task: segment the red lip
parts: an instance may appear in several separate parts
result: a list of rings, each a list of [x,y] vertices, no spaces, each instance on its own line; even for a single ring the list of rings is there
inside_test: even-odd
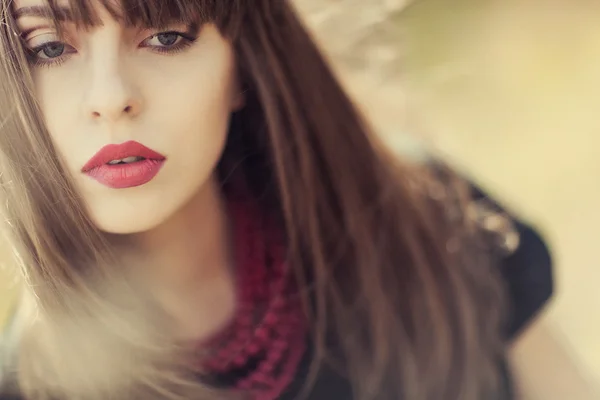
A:
[[[166,160],[165,156],[134,141],[129,141],[118,145],[114,144],[108,145],[104,147],[89,160],[83,167],[81,171],[102,184],[111,188],[127,188],[142,185],[152,180],[159,171]],[[132,163],[112,164],[108,164],[109,162],[124,159],[129,157],[139,157],[144,159]]]

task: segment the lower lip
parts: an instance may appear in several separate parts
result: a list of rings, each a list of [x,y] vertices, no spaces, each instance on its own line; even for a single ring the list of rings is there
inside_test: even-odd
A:
[[[158,173],[164,164],[165,160],[158,160],[147,159],[129,164],[106,164],[95,168],[86,172],[86,174],[100,183],[110,188],[121,189],[135,187],[143,185],[151,181]]]

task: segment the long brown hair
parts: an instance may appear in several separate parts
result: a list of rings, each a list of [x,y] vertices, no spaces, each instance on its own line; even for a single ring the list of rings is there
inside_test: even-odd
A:
[[[357,399],[474,400],[494,392],[497,359],[501,350],[499,313],[501,302],[498,280],[476,248],[472,230],[461,212],[460,197],[451,183],[441,185],[427,168],[400,162],[386,152],[338,82],[289,3],[282,0],[169,0],[122,0],[118,6],[105,0],[101,1],[110,12],[127,23],[154,26],[189,15],[200,15],[204,22],[215,23],[234,46],[247,98],[246,107],[232,116],[229,140],[219,169],[224,180],[232,173],[231,166],[241,172],[266,210],[278,213],[287,233],[290,260],[303,290],[315,351],[313,377],[324,362],[349,378]],[[27,285],[26,296],[34,312],[21,336],[19,382],[28,399],[45,399],[60,395],[77,398],[211,398],[216,395],[189,377],[184,366],[187,356],[158,329],[143,295],[135,298],[114,264],[107,238],[91,222],[50,140],[34,95],[29,68],[7,0],[0,1],[0,183],[5,201],[2,208]],[[71,0],[70,6],[80,23],[89,26],[98,22],[89,1]]]

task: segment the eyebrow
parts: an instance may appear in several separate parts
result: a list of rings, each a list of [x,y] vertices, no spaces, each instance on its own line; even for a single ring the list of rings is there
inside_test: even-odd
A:
[[[29,7],[23,7],[15,10],[14,15],[15,19],[18,19],[22,17],[36,17],[50,19],[56,19],[60,21],[70,21],[74,20],[72,13],[69,8],[65,7],[58,7],[54,9],[47,6],[31,6]]]

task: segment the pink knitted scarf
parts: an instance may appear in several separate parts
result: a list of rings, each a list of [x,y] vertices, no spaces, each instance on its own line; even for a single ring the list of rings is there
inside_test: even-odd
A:
[[[280,230],[264,216],[256,205],[247,201],[231,200],[230,211],[234,226],[234,242],[236,250],[238,303],[235,316],[226,329],[209,341],[208,347],[213,350],[204,363],[205,368],[216,376],[227,376],[233,389],[248,393],[252,400],[276,400],[295,378],[297,368],[306,350],[307,325],[293,275],[286,262],[286,247]]]

